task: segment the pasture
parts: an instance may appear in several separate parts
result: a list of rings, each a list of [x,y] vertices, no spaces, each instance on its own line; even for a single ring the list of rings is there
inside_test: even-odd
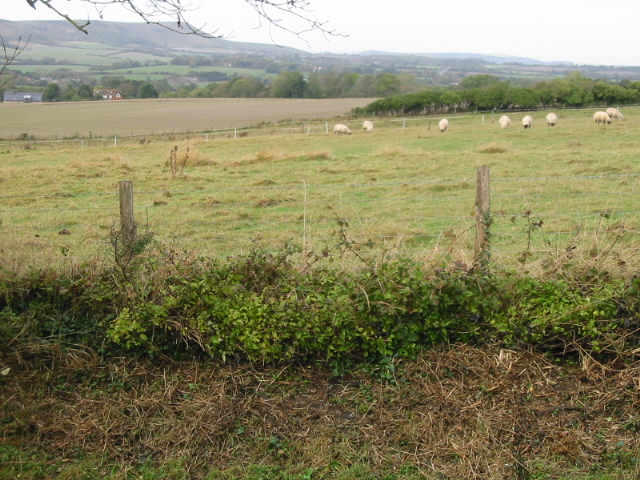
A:
[[[372,133],[361,130],[362,119],[340,118],[354,133],[340,137],[327,132],[338,119],[255,124],[254,128],[207,130],[175,122],[171,133],[113,138],[25,139],[0,144],[0,262],[6,285],[0,366],[4,418],[0,478],[99,478],[338,479],[535,478],[625,480],[638,477],[637,290],[624,288],[609,274],[637,275],[640,108],[622,108],[626,119],[607,125],[593,125],[592,110],[560,111],[557,127],[546,127],[545,112],[532,112],[534,127],[524,130],[516,113],[511,128],[501,130],[494,115],[451,115],[447,132],[438,131],[439,118],[375,119]],[[118,183],[132,181],[138,233],[152,233],[160,248],[131,283],[114,268],[113,241],[119,218]],[[496,265],[516,265],[522,275],[489,275],[505,281],[497,293],[468,267],[473,255],[476,168],[491,167],[491,247]],[[258,249],[292,253],[298,263],[341,262],[335,272],[282,267],[279,256],[245,256],[223,271],[199,256],[228,258]],[[202,359],[188,349],[178,357],[146,356],[165,338],[176,349],[237,339],[240,355]],[[302,338],[303,351],[339,352],[360,363],[264,364]],[[446,341],[428,346],[415,358],[396,357],[388,346],[394,338],[407,347],[444,329]],[[350,268],[383,261],[397,254],[425,262],[424,270]],[[374,341],[385,357],[349,357],[350,351]],[[527,335],[548,328],[540,343],[514,343],[501,334]],[[475,337],[482,345],[458,343],[479,325],[488,331]],[[568,278],[563,282],[530,279],[537,272]],[[571,258],[593,262],[573,276]],[[82,104],[67,105],[69,117],[80,121]],[[122,341],[136,349],[122,353]]]
[[[608,250],[621,263],[637,254],[640,212],[636,205],[639,167],[640,109],[624,108],[625,119],[609,125],[593,125],[593,110],[559,111],[559,125],[549,129],[544,119],[547,112],[532,112],[535,122],[529,131],[519,125],[523,114],[512,114],[513,126],[503,131],[492,114],[449,115],[450,127],[444,134],[437,129],[438,118],[374,119],[374,132],[363,132],[361,119],[340,118],[355,133],[342,137],[326,133],[326,122],[309,120],[237,131],[231,130],[204,132],[207,125],[222,127],[222,119],[206,118],[200,100],[175,102],[99,102],[98,108],[114,109],[111,114],[95,115],[95,104],[3,105],[3,110],[20,112],[20,123],[11,115],[12,131],[23,130],[41,135],[73,136],[76,132],[176,131],[172,134],[129,138],[64,142],[6,142],[0,145],[2,264],[15,267],[109,257],[109,235],[119,221],[118,181],[133,181],[135,212],[139,232],[150,232],[161,242],[196,253],[223,257],[246,253],[257,245],[269,249],[291,248],[307,257],[347,243],[369,262],[398,254],[420,259],[470,262],[474,246],[474,209],[477,166],[487,165],[491,168],[492,250],[494,260],[510,265],[554,260],[570,252],[589,257]],[[264,121],[297,115],[284,112],[298,101],[214,100],[224,105],[226,127],[234,117],[239,123],[252,104],[261,106]],[[339,114],[339,101],[324,100],[326,116]],[[243,119],[246,125],[259,123],[257,116]],[[312,116],[322,118],[323,108],[316,109]],[[54,121],[56,111],[65,121]]]

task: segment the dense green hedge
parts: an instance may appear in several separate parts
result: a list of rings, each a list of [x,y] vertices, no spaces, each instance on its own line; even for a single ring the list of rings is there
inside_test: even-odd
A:
[[[609,83],[602,80],[593,80],[574,72],[564,78],[540,82],[530,86],[518,86],[494,76],[485,74],[468,76],[461,84],[445,88],[432,89],[404,95],[391,95],[376,101],[364,107],[354,109],[354,114],[359,116],[414,115],[469,111],[575,107],[634,104],[640,102],[640,82],[621,82],[617,84]]]
[[[201,261],[177,266],[157,259],[142,258],[128,270],[110,269],[67,276],[44,270],[20,276],[2,271],[0,314],[0,342],[4,347],[35,340],[87,346],[102,354],[165,355],[176,358],[195,355],[226,361],[256,361],[268,364],[325,362],[336,365],[414,356],[419,350],[445,342],[502,342],[506,345],[528,344],[534,347],[553,348],[575,343],[590,349],[621,337],[638,326],[640,280],[573,282],[563,279],[539,279],[502,272],[486,274],[460,269],[428,269],[405,259],[353,272],[316,268],[303,274],[283,257],[256,252],[247,257],[224,263]],[[625,342],[638,342],[633,336],[625,336]]]

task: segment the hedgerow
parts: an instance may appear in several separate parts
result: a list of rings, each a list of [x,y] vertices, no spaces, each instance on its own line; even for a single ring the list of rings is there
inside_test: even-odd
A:
[[[181,263],[161,257],[142,257],[126,272],[119,268],[79,271],[70,276],[42,270],[19,276],[2,271],[0,342],[6,347],[34,341],[86,346],[100,354],[182,358],[193,356],[225,362],[258,362],[268,365],[293,363],[324,363],[343,366],[358,362],[379,362],[385,359],[414,357],[420,350],[444,343],[496,343],[551,349],[577,345],[597,351],[617,339],[636,343],[631,332],[638,324],[640,282],[608,279],[581,283],[561,278],[535,278],[502,271],[490,272],[461,268],[428,268],[414,261],[401,259],[348,272],[333,268],[300,269],[290,261],[287,253],[278,255],[256,251],[247,256],[223,262],[206,259]]]

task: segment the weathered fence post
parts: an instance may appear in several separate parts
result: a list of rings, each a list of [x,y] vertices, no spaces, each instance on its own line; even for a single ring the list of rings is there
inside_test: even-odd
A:
[[[124,244],[130,246],[137,240],[137,228],[135,223],[134,214],[133,187],[133,181],[119,181],[119,188],[120,210],[120,218],[122,239]]]
[[[475,264],[485,270],[488,266],[490,258],[490,226],[491,222],[490,211],[490,170],[488,166],[481,166],[477,168],[477,191],[475,207],[476,218]]]

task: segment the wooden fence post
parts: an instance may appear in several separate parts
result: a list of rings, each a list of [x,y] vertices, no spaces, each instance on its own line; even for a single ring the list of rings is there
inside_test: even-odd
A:
[[[124,245],[131,246],[137,239],[137,229],[134,218],[133,181],[119,181],[120,214],[121,232]]]
[[[490,170],[488,166],[481,166],[477,168],[477,191],[475,207],[476,218],[475,264],[485,270],[488,266],[490,258],[490,226],[491,222],[490,211]]]

